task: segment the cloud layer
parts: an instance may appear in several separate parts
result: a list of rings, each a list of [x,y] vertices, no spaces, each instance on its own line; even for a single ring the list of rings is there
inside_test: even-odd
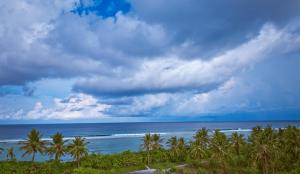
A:
[[[289,31],[283,30],[278,30],[271,25],[268,24],[263,27],[258,35],[235,48],[226,51],[208,60],[199,59],[191,60],[183,60],[175,56],[173,57],[165,57],[153,60],[149,60],[142,62],[138,70],[133,74],[125,77],[121,75],[116,78],[109,78],[98,76],[93,78],[83,79],[75,85],[75,90],[83,92],[89,92],[93,94],[106,95],[120,95],[168,92],[175,92],[189,90],[205,91],[225,82],[238,73],[254,65],[263,59],[276,55],[281,55],[295,50],[299,50],[300,39],[300,35],[289,33]]]
[[[148,0],[144,1],[134,0],[114,2],[89,0],[83,1],[37,0],[29,1],[5,0],[0,3],[0,108],[12,107],[0,113],[2,119],[68,120],[79,119],[98,119],[118,117],[198,116],[214,113],[248,112],[273,109],[299,109],[300,104],[299,83],[296,75],[300,73],[300,33],[299,19],[300,3],[295,1],[254,1],[244,2],[233,0],[226,2],[199,1],[195,0],[169,2],[164,0]],[[5,104],[17,99],[16,106]],[[61,88],[61,92],[51,92],[53,88]],[[25,103],[30,99],[30,105]]]

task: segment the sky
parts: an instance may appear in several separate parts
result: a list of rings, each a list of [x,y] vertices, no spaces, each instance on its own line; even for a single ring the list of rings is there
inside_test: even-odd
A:
[[[300,120],[300,1],[290,0],[230,0],[224,1],[196,0],[27,0],[0,0],[0,124],[14,123],[119,122],[168,121],[236,121],[259,120]]]

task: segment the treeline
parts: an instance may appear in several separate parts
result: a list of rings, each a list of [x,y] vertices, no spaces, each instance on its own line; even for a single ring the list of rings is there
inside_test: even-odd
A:
[[[264,128],[256,126],[247,138],[236,132],[228,136],[218,130],[210,132],[207,129],[203,128],[196,132],[191,141],[187,142],[183,137],[178,137],[174,136],[167,140],[163,140],[159,134],[146,134],[143,139],[140,152],[133,152],[127,151],[122,153],[109,155],[93,154],[88,154],[86,146],[88,144],[84,138],[77,137],[69,143],[63,140],[63,135],[59,133],[52,136],[52,142],[47,142],[42,140],[41,135],[37,130],[33,130],[28,134],[28,138],[19,144],[25,155],[31,155],[34,162],[35,154],[40,153],[44,155],[49,155],[54,159],[44,163],[27,162],[17,162],[12,148],[7,149],[7,162],[0,162],[0,173],[32,173],[41,174],[45,173],[80,174],[93,174],[126,173],[126,172],[145,168],[145,165],[158,169],[170,169],[166,170],[158,170],[158,172],[165,173],[171,172],[176,173],[185,173],[190,174],[197,173],[247,173],[268,174],[285,173],[296,174],[300,173],[300,132],[299,128],[292,126],[282,129],[274,129],[269,126]],[[60,158],[66,154],[70,154],[74,158],[74,162],[60,162]],[[163,141],[166,142],[167,148],[163,148]]]
[[[74,160],[77,164],[78,167],[80,159],[88,155],[88,150],[86,146],[88,143],[84,138],[80,137],[75,137],[75,138],[72,142],[67,145],[66,144],[66,140],[64,140],[64,136],[60,133],[57,133],[52,136],[51,137],[52,141],[50,141],[42,140],[42,135],[38,130],[34,129],[32,129],[30,133],[27,136],[26,140],[24,141],[19,142],[20,148],[24,153],[23,153],[22,157],[24,157],[28,155],[31,155],[32,163],[33,161],[34,163],[36,154],[39,153],[43,155],[48,155],[58,162],[60,161],[62,156],[69,154],[73,157]],[[12,147],[7,149],[7,161],[17,161],[14,151]],[[0,147],[0,154],[3,153],[4,149]]]
[[[161,140],[157,137],[160,135],[153,135],[147,134],[144,138],[143,148],[147,153],[147,163],[151,163],[151,153],[155,154],[158,151],[164,152],[166,157],[164,160],[181,163],[190,164],[190,169],[196,169],[191,171],[185,172],[206,173],[259,173],[263,174],[276,173],[300,173],[300,132],[299,128],[292,126],[282,129],[273,129],[269,126],[265,128],[258,126],[253,129],[247,140],[244,135],[236,132],[232,133],[232,135],[228,137],[219,130],[213,131],[211,137],[207,129],[203,128],[194,135],[192,142],[185,142],[184,137],[179,138],[175,136],[170,138],[167,142],[168,148],[167,150],[162,149],[162,147],[158,145]],[[154,161],[158,157],[153,157]],[[183,170],[188,170],[188,168],[184,168]]]

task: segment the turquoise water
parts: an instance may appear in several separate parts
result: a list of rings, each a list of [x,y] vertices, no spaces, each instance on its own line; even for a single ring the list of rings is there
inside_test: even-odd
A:
[[[300,126],[300,121],[274,121],[270,122],[185,122],[167,123],[163,122],[159,123],[103,123],[81,124],[43,124],[21,125],[0,125],[0,147],[6,148],[10,147],[14,147],[18,158],[21,158],[22,153],[19,149],[18,143],[26,138],[27,133],[34,128],[39,130],[43,135],[43,139],[50,140],[50,136],[57,132],[62,132],[66,140],[71,141],[76,136],[81,136],[86,138],[89,143],[88,148],[90,153],[101,153],[106,154],[115,153],[127,150],[136,151],[140,150],[140,144],[142,143],[142,139],[145,133],[158,133],[162,136],[164,144],[168,138],[175,135],[183,137],[188,141],[192,138],[193,134],[200,128],[204,127],[212,131],[212,130],[219,129],[226,134],[229,135],[233,132],[238,132],[247,136],[251,130],[251,128],[258,125],[265,126],[270,125],[275,128],[282,128],[291,125]],[[40,161],[49,160],[50,157],[38,155],[36,160]],[[6,154],[4,153],[0,155],[0,159],[5,159]],[[70,156],[65,156],[63,160],[70,160]],[[30,160],[30,157],[26,157],[22,160]]]

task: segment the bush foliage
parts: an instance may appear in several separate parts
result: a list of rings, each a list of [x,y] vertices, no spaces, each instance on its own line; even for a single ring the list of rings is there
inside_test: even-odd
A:
[[[86,147],[87,142],[84,138],[76,137],[71,144],[65,145],[62,134],[57,134],[53,136],[53,142],[49,143],[42,141],[40,133],[36,130],[29,133],[26,141],[22,143],[21,149],[24,150],[24,155],[32,155],[32,161],[17,161],[14,156],[12,148],[7,150],[7,161],[0,161],[0,173],[3,174],[116,174],[145,169],[147,165],[152,168],[157,169],[157,173],[181,173],[179,174],[220,173],[229,174],[233,173],[242,174],[274,174],[278,173],[289,174],[296,174],[300,173],[300,129],[291,125],[283,129],[274,129],[270,127],[263,128],[258,126],[253,128],[251,133],[247,139],[241,134],[235,132],[231,136],[227,136],[219,130],[214,130],[210,136],[208,130],[204,128],[199,130],[194,136],[192,142],[185,142],[184,138],[172,137],[167,141],[168,148],[163,148],[160,136],[156,134],[146,134],[141,146],[143,150],[139,152],[135,152],[127,151],[120,153],[108,155],[96,154],[88,154]],[[54,160],[43,162],[35,162],[34,157],[36,153],[54,156]],[[74,158],[74,162],[61,162],[60,157],[68,153]],[[5,149],[1,149],[1,153],[5,153]]]

